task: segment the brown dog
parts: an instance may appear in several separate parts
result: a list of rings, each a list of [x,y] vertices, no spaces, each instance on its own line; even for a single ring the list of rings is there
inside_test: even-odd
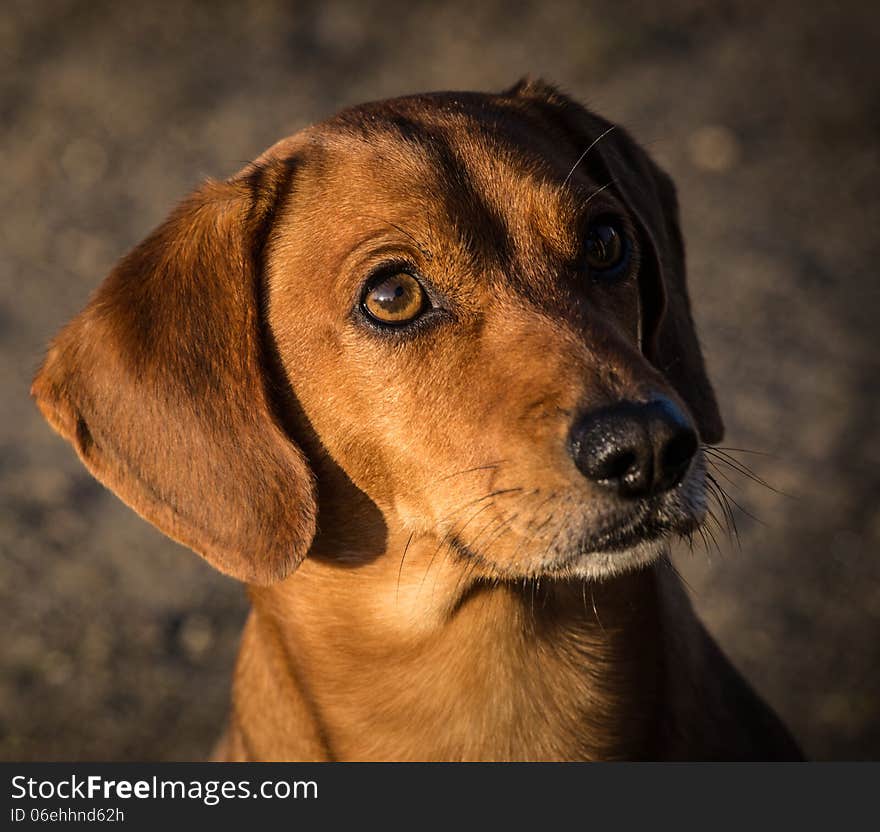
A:
[[[205,184],[115,268],[83,313],[55,340],[32,388],[40,408],[98,479],[169,536],[193,548],[222,571],[250,584],[253,605],[235,674],[231,720],[217,757],[238,760],[524,760],[797,758],[800,753],[782,725],[750,690],[700,626],[668,562],[668,539],[694,531],[707,510],[701,442],[717,442],[724,431],[690,317],[674,186],[629,136],[541,82],[523,82],[501,95],[435,93],[356,107],[276,145],[227,182]]]

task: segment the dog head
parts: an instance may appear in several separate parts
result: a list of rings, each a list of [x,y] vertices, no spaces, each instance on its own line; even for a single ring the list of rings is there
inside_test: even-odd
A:
[[[321,527],[346,525],[341,492],[356,493],[395,530],[437,538],[487,575],[516,578],[547,574],[597,577],[636,567],[656,556],[664,539],[693,529],[705,511],[701,443],[720,440],[722,424],[697,343],[686,290],[683,248],[673,184],[622,129],[613,126],[541,82],[523,82],[501,95],[441,93],[357,106],[274,146],[232,179],[203,186],[115,268],[84,311],[56,338],[33,386],[36,401],[52,425],[71,441],[92,473],[165,533],[198,551],[221,570],[251,583],[268,583],[290,573],[311,548],[320,512]]]

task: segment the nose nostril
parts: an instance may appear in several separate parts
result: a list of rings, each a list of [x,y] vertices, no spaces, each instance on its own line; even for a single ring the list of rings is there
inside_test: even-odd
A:
[[[666,487],[671,487],[681,480],[697,450],[698,442],[694,431],[688,429],[679,432],[670,439],[663,450],[661,461],[661,467],[663,483]]]
[[[637,456],[634,452],[627,450],[622,450],[608,455],[595,467],[595,475],[597,480],[608,482],[618,482],[623,480],[637,467],[638,461]]]

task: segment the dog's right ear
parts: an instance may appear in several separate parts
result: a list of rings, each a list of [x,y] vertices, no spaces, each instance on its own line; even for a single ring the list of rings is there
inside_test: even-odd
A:
[[[165,534],[199,552],[218,569],[245,582],[265,584],[288,575],[306,555],[315,531],[315,491],[313,478],[303,454],[282,429],[273,412],[267,383],[260,307],[262,258],[276,208],[282,203],[292,174],[288,163],[268,159],[227,183],[208,182],[179,206],[161,226],[117,265],[86,307],[55,339],[31,389],[38,406],[53,427],[72,444],[92,474]]]

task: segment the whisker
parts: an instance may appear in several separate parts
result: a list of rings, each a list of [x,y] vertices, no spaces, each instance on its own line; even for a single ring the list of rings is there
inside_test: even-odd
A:
[[[780,458],[778,454],[768,452],[749,449],[712,445],[712,448],[719,451],[744,453],[754,455],[777,459]]]
[[[493,534],[491,538],[481,547],[481,556],[484,556],[490,549],[492,545],[508,531],[513,523],[519,516],[519,511],[507,518]]]
[[[708,484],[708,490],[721,509],[727,530],[728,537],[732,534],[740,551],[742,548],[737,524],[726,493],[717,482],[711,474],[707,473]]]
[[[476,511],[468,520],[462,528],[456,531],[454,523],[444,535],[439,542],[433,553],[420,583],[419,592],[420,593],[429,572],[438,554],[443,549],[445,542],[458,533],[473,521],[480,514],[493,506],[493,503],[488,503]]]
[[[429,260],[433,260],[433,256],[429,250],[412,234],[397,224],[382,216],[366,213],[363,216],[378,220],[388,225],[410,239],[424,256]]]
[[[546,504],[556,498],[558,492],[554,491],[535,509],[534,514],[537,515]],[[551,521],[551,518],[555,517],[555,510],[541,523],[533,529],[534,534],[540,531]]]
[[[469,501],[462,504],[440,519],[435,525],[438,527],[442,525],[452,518],[461,511],[471,506],[475,505],[488,499],[508,493],[524,490],[521,488],[513,488],[511,489],[502,489],[493,491],[481,497]]]
[[[403,566],[406,555],[414,536],[414,531],[409,536],[404,548],[398,571],[396,593],[396,602],[399,602],[399,594],[400,584]]]
[[[509,493],[521,492],[525,490],[521,487],[512,487],[510,488],[494,490],[482,498],[480,498],[481,501],[487,499]]]
[[[706,511],[708,518],[713,522],[720,532],[726,534],[727,530],[725,526],[723,526],[719,520],[717,515],[711,509],[707,508]]]
[[[545,551],[545,558],[554,550],[558,540],[564,530],[564,526],[560,524]],[[557,511],[565,505],[567,504],[567,498],[563,498],[562,505],[557,506]]]
[[[477,567],[478,563],[477,558],[471,558],[464,570],[460,573],[452,594],[452,598],[461,599],[460,591],[465,592],[461,589],[463,586],[466,588],[471,577]]]
[[[494,498],[502,495],[520,493],[520,500],[529,494],[521,486],[501,489],[496,489],[478,498],[468,501],[452,510],[434,525],[437,530],[449,521],[453,521],[440,538],[423,575],[419,587],[420,593],[439,553],[444,551],[444,559],[448,554],[448,548],[447,543],[454,537],[460,535],[479,515],[495,506]],[[454,522],[454,518],[467,508],[483,503],[488,500],[492,500],[475,511],[463,525],[459,526]],[[481,535],[498,517],[488,522],[480,532]]]
[[[466,544],[469,551],[481,557],[484,550],[482,547],[478,550],[477,542],[482,535],[493,525],[499,525],[503,527],[505,525],[506,519],[503,514],[498,514],[500,515],[490,519],[472,539]]]
[[[511,564],[515,562],[520,550],[524,544],[531,545],[540,530],[544,528],[555,516],[555,510],[553,510],[538,527],[532,529],[532,534],[527,538],[523,536],[511,555],[510,560]],[[556,497],[557,492],[553,491],[538,507],[533,513],[534,517],[545,505]]]
[[[563,189],[566,186],[577,168],[590,152],[601,140],[615,129],[615,125],[611,125],[596,138],[578,158],[566,176],[562,184]]]
[[[707,460],[712,467],[712,470],[726,481],[729,485],[738,490],[742,490],[741,485],[733,479],[719,467],[719,463],[711,458]]]
[[[727,465],[734,470],[759,484],[780,495],[788,497],[792,496],[772,486],[742,462],[726,452],[710,446],[704,446],[704,450],[708,452],[716,461]]]
[[[726,500],[730,501],[738,510],[756,522],[763,526],[767,525],[764,521],[745,508],[731,495],[722,489]],[[713,462],[713,470],[730,482],[729,478],[725,476],[723,472],[718,469]],[[715,481],[716,487],[721,488],[720,484]],[[706,476],[712,477],[711,473]],[[731,481],[734,486],[736,484]]]
[[[597,196],[605,190],[615,184],[615,180],[612,180],[601,186],[595,189],[586,199],[581,207],[583,211],[589,203]]]
[[[667,557],[666,562],[669,567],[686,588],[690,594],[696,596],[697,594],[695,590],[672,561]]]
[[[600,627],[600,628],[604,633],[605,629],[598,614],[597,606],[595,600],[594,591],[594,587],[591,581],[590,588],[590,593],[592,610],[595,618]]]
[[[706,471],[706,476],[710,490],[714,497],[718,500],[728,519],[733,531],[737,532],[736,522],[731,505],[731,500],[726,491],[710,472]]]
[[[723,558],[723,553],[713,532],[712,531],[710,526],[704,524],[703,527],[704,530],[711,540],[719,556]]]
[[[711,561],[711,547],[708,539],[705,532],[703,525],[697,526],[696,532],[700,535],[706,555],[707,555]]]
[[[447,481],[455,477],[474,472],[486,470],[496,470],[505,460],[500,461],[495,463],[490,463],[469,468],[446,475],[435,481],[431,484],[436,484]]]
[[[717,460],[726,464],[743,474],[755,478],[756,481],[763,485],[769,485],[761,478],[748,466],[743,462],[725,451],[713,447],[709,449],[710,455]]]
[[[469,569],[457,582],[455,593],[457,594],[459,585],[474,572],[477,562],[488,568],[494,573],[496,568],[486,556],[492,546],[502,535],[508,531],[511,525],[519,516],[521,512],[517,511],[513,515],[508,515],[502,512],[500,516],[489,521],[467,545],[468,551],[474,555],[474,568]],[[514,507],[519,506],[523,500],[540,492],[540,488],[522,492],[514,503]],[[493,524],[497,524],[489,538],[477,548],[476,542]]]

